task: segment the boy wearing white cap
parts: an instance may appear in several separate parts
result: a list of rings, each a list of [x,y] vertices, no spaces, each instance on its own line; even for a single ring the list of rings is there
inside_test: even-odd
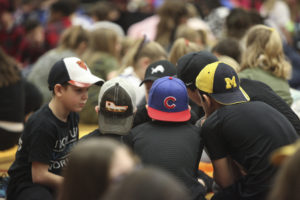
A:
[[[9,169],[10,180],[7,191],[7,199],[44,199],[42,200],[54,199],[55,192],[61,184],[63,179],[60,175],[62,169],[66,164],[67,155],[72,147],[78,140],[78,124],[79,118],[77,112],[81,111],[87,101],[88,95],[88,88],[93,84],[102,84],[104,81],[92,74],[84,62],[75,57],[67,57],[55,63],[50,72],[48,79],[49,89],[53,92],[53,96],[49,104],[44,106],[31,116],[26,124],[24,131],[19,140],[19,147],[17,152],[15,161]]]

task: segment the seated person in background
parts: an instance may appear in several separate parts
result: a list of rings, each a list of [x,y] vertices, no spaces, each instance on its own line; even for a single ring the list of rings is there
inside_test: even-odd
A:
[[[198,166],[201,156],[203,148],[200,137],[200,129],[188,122],[191,116],[186,87],[181,80],[173,77],[163,77],[154,82],[150,90],[147,108],[148,114],[153,120],[142,124],[132,129],[129,135],[124,137],[124,142],[128,144],[141,159],[143,164],[156,166],[164,169],[176,176],[186,187],[190,189],[190,193],[193,199],[204,199],[206,192],[205,188],[197,179]]]
[[[64,178],[60,176],[62,168],[66,165],[67,156],[73,146],[78,140],[78,124],[79,118],[77,112],[81,111],[87,100],[88,96],[88,88],[93,84],[103,83],[103,80],[93,75],[89,70],[83,61],[75,57],[69,57],[58,61],[53,66],[49,74],[48,81],[49,89],[53,92],[53,96],[49,104],[44,105],[30,117],[25,126],[25,128],[19,140],[19,147],[16,153],[16,158],[8,172],[10,179],[7,190],[7,199],[39,199],[50,200],[54,199],[54,194],[60,186]]]
[[[212,162],[214,170],[214,178],[216,182],[222,189],[212,197],[213,200],[226,199],[246,199],[250,199],[263,200],[272,186],[274,177],[278,169],[269,162],[269,157],[274,150],[282,146],[292,143],[299,137],[290,122],[279,112],[265,103],[257,101],[249,102],[249,98],[245,91],[240,87],[240,83],[237,75],[232,67],[224,63],[218,61],[207,65],[201,70],[196,79],[196,86],[198,89],[200,100],[205,112],[205,119],[202,126],[201,135],[204,141],[204,145]]]
[[[96,112],[98,115],[98,120],[99,128],[90,133],[82,138],[81,140],[96,136],[101,137],[108,137],[116,139],[122,141],[122,135],[127,135],[132,127],[133,121],[136,111],[136,101],[135,92],[129,82],[122,78],[116,77],[104,83],[99,92],[98,104],[95,108]]]

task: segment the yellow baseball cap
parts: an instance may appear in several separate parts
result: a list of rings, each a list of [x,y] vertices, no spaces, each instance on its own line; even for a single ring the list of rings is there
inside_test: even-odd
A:
[[[222,62],[218,61],[207,65],[201,70],[196,79],[196,86],[199,90],[209,94],[213,98],[219,103],[225,105],[230,105],[244,102],[248,102],[250,99],[246,92],[241,88],[238,76],[235,70],[230,66]]]

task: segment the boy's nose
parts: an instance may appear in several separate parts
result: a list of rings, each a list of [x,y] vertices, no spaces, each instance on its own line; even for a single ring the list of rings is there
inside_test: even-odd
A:
[[[86,91],[83,95],[82,97],[83,99],[87,99],[88,97],[88,92]]]

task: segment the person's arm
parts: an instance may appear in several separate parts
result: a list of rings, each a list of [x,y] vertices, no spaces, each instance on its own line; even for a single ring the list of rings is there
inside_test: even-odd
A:
[[[229,163],[229,161],[227,157],[225,157],[220,159],[214,160],[212,162],[214,170],[214,174],[213,174],[215,182],[222,188],[225,188],[233,184],[234,182],[234,177],[232,173],[231,167]]]
[[[57,190],[61,185],[63,181],[63,177],[60,176],[52,173],[48,171],[49,166],[46,164],[39,162],[32,162],[32,179],[33,183],[39,183],[37,184],[45,185],[54,189],[55,190]]]

